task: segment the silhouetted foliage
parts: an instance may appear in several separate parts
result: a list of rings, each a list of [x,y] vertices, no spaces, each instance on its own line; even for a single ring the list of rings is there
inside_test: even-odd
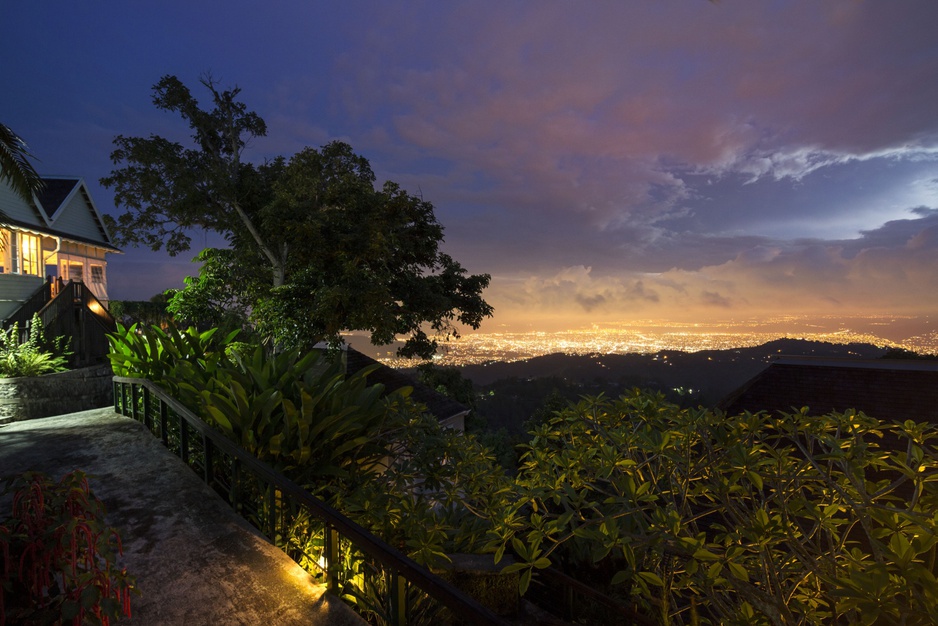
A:
[[[446,337],[458,336],[457,323],[477,328],[493,311],[480,295],[489,282],[489,275],[469,275],[458,262],[439,250],[444,228],[435,219],[432,204],[388,181],[377,189],[369,162],[344,142],[334,141],[318,149],[306,148],[289,158],[280,157],[258,166],[242,161],[242,153],[252,139],[266,135],[266,123],[238,100],[240,89],[220,90],[210,76],[200,82],[210,92],[213,109],[202,109],[187,87],[174,76],[164,76],[154,87],[153,103],[160,109],[178,114],[192,129],[192,148],[152,134],[149,138],[117,136],[111,158],[117,167],[100,183],[115,190],[115,203],[126,210],[116,220],[105,217],[118,242],[166,250],[174,256],[191,248],[190,229],[197,227],[220,233],[228,242],[228,249],[202,251],[203,274],[174,296],[171,311],[186,319],[222,319],[219,309],[250,311],[250,319],[260,333],[280,348],[309,348],[321,339],[340,344],[342,331],[368,330],[373,344],[389,344],[402,334],[408,338],[398,352],[403,356],[431,357],[438,343],[424,329]]]
[[[109,311],[115,319],[126,326],[135,324],[165,326],[172,322],[173,316],[167,309],[170,295],[163,293],[159,293],[145,301],[119,300],[110,300],[108,304]]]
[[[30,154],[26,142],[11,129],[0,122],[0,182],[7,182],[18,195],[28,202],[32,200],[32,194],[43,188],[43,182],[29,160]],[[7,218],[4,213],[0,211],[0,218]]]
[[[917,353],[913,351],[902,348],[893,347],[888,349],[884,355],[879,358],[886,359],[911,360],[938,360],[938,355],[925,355]]]

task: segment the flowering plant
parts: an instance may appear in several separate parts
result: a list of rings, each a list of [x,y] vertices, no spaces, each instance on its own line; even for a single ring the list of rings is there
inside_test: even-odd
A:
[[[115,562],[122,549],[119,533],[104,524],[105,509],[103,503],[92,495],[84,472],[74,471],[66,475],[57,483],[40,472],[28,472],[7,481],[4,495],[13,492],[11,517],[0,520],[0,554],[2,558],[0,569],[0,626],[9,623],[71,623],[76,626],[85,623],[107,625],[122,613],[130,617],[130,593],[134,588],[134,580],[125,569],[118,569]]]

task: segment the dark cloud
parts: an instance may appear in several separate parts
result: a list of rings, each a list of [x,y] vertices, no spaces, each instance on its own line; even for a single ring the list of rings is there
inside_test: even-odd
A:
[[[731,302],[729,298],[727,298],[716,292],[704,291],[701,295],[701,299],[704,306],[709,307],[731,308]]]
[[[581,294],[576,294],[574,297],[575,301],[587,312],[590,312],[598,306],[604,303],[606,299],[603,295],[599,294],[591,296],[585,296]]]

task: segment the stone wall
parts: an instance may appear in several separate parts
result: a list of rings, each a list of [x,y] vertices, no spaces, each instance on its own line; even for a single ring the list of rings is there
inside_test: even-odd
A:
[[[75,412],[112,405],[113,401],[112,371],[109,365],[98,365],[90,367],[36,377],[8,378],[0,378],[0,425],[13,422]]]

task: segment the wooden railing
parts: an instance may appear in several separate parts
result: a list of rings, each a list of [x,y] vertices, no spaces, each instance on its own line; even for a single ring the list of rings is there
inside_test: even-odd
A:
[[[52,299],[52,283],[45,282],[15,311],[3,322],[3,329],[10,329],[14,323],[17,323],[21,334],[21,340],[25,340],[24,331],[28,337],[28,327],[33,316],[44,308]]]
[[[506,621],[461,591],[435,575],[245,451],[202,420],[152,382],[138,378],[114,377],[114,409],[141,422],[192,469],[236,511],[310,573],[322,580],[334,595],[369,600],[365,613],[379,613],[382,621],[394,625],[447,623],[454,618],[458,623],[508,625]],[[353,607],[361,608],[359,602],[352,602]]]
[[[115,321],[106,308],[82,282],[70,280],[52,297],[51,283],[46,283],[39,289],[16,311],[4,323],[4,328],[11,328],[14,322],[19,324],[20,341],[26,340],[33,315],[38,314],[43,326],[45,337],[50,340],[60,336],[65,337],[72,354],[70,361],[73,368],[105,360],[109,348],[107,334],[116,331]]]

